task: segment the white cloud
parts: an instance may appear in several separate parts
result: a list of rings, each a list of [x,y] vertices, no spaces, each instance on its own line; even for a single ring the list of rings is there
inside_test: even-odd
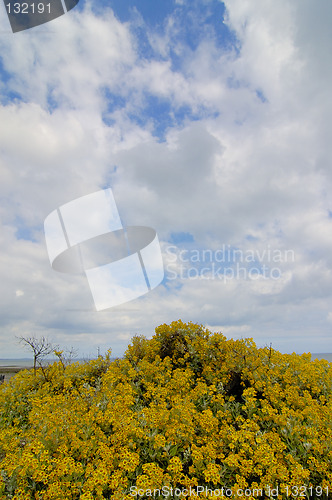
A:
[[[47,108],[49,99],[55,100],[64,107],[83,109],[93,114],[98,113],[103,105],[103,100],[100,91],[103,85],[112,90],[119,90],[128,68],[136,59],[128,27],[116,20],[110,9],[105,9],[102,16],[94,15],[87,5],[82,13],[74,10],[68,15],[62,17],[45,26],[11,37],[3,37],[1,40],[3,63],[12,77],[9,82],[11,89],[30,101],[37,102]]]
[[[5,102],[0,106],[0,149],[1,203],[0,263],[1,351],[7,355],[21,355],[15,343],[15,335],[30,333],[50,334],[59,343],[78,346],[83,354],[112,346],[121,354],[130,336],[141,333],[151,336],[156,325],[180,318],[224,329],[226,335],[253,336],[258,344],[268,344],[288,350],[332,351],[330,336],[331,266],[331,168],[332,153],[329,135],[331,72],[329,48],[331,35],[327,19],[332,6],[325,1],[319,9],[310,1],[251,2],[243,0],[226,1],[228,24],[238,38],[238,51],[221,48],[207,35],[195,50],[176,45],[174,36],[180,25],[170,16],[163,35],[149,27],[148,37],[154,45],[154,56],[145,57],[129,24],[121,24],[108,9],[100,16],[87,7],[27,33],[0,37],[1,58],[10,78],[0,86],[2,94],[9,89],[22,97],[17,101]],[[278,264],[282,273],[280,280],[187,280],[171,280],[135,302],[96,314],[84,279],[56,273],[49,266],[42,229],[44,218],[61,204],[99,189],[111,182],[120,214],[126,225],[147,225],[156,229],[165,248],[172,232],[192,233],[197,248],[219,249],[223,244],[261,252],[267,248],[294,251],[295,259]],[[163,143],[153,135],[157,117],[143,114],[147,95],[158,97],[171,108]],[[175,49],[182,63],[175,69],[170,56]],[[174,118],[185,106],[189,111],[179,120]],[[35,241],[21,239],[28,230]]]

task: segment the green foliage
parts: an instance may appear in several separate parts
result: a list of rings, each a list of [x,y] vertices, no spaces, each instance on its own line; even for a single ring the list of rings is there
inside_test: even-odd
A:
[[[270,348],[257,349],[252,339],[228,340],[220,333],[213,334],[200,325],[179,321],[157,327],[155,336],[149,340],[141,336],[134,337],[123,359],[111,362],[109,353],[87,363],[66,363],[60,351],[56,351],[59,361],[39,369],[21,372],[0,387],[0,499],[24,500],[107,499],[131,500],[130,486],[145,490],[167,486],[186,488],[199,485],[215,488],[228,485],[234,492],[232,498],[242,498],[235,493],[240,488],[278,487],[280,500],[288,498],[292,487],[319,488],[317,496],[326,499],[328,490],[332,488],[332,430],[331,423],[332,401],[332,366],[326,361],[310,361],[310,355],[283,355]]]

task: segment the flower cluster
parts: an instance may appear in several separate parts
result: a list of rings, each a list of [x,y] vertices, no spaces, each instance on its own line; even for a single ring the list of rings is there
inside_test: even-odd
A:
[[[200,325],[179,321],[159,326],[152,340],[137,336],[133,338],[123,359],[110,362],[110,353],[90,362],[65,365],[59,361],[42,370],[21,372],[0,387],[0,499],[25,500],[70,500],[133,499],[132,489],[143,492],[140,498],[151,498],[151,492],[169,488],[190,492],[200,486],[208,487],[195,498],[207,498],[215,488],[229,487],[234,493],[232,498],[238,498],[236,490],[266,491],[267,485],[278,490],[278,498],[287,499],[292,488],[321,488],[321,499],[327,498],[327,491],[332,491],[332,365],[325,361],[311,361],[310,355],[284,355],[270,348],[257,348],[252,339],[228,340],[220,333],[213,334]],[[265,493],[259,498],[270,498]],[[258,496],[246,495],[252,500]]]

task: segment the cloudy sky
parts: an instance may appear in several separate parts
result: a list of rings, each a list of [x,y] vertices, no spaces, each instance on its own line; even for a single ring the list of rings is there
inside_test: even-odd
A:
[[[60,346],[77,349],[80,356],[94,355],[111,347],[114,355],[121,356],[134,334],[152,335],[156,326],[179,319],[201,323],[232,338],[253,337],[258,346],[270,345],[284,352],[332,352],[332,143],[331,139],[332,89],[332,3],[328,0],[165,0],[159,3],[154,0],[80,0],[79,5],[62,17],[43,25],[13,35],[3,6],[0,17],[0,220],[0,358],[23,357],[27,354],[17,342],[17,336],[45,335]],[[149,226],[157,231],[162,250],[165,272],[163,283],[144,296],[123,305],[96,312],[85,277],[54,272],[48,259],[43,224],[48,214],[64,203],[105,188],[112,189],[123,224]]]

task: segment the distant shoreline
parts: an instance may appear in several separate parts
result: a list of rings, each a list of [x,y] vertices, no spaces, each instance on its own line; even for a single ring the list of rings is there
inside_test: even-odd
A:
[[[4,382],[8,381],[11,377],[24,370],[33,370],[33,360],[28,358],[15,359],[5,358],[0,358],[0,375],[5,375]],[[43,366],[47,367],[46,366],[53,363],[58,361],[58,358],[52,359],[45,359],[43,362]],[[86,359],[78,358],[71,361],[74,362],[78,362],[82,363],[90,361],[95,358]],[[118,358],[110,358],[112,362]],[[37,365],[37,369],[40,367]]]
[[[34,366],[26,367],[21,367],[13,365],[14,366],[7,365],[5,366],[1,366],[0,364],[0,374],[9,373],[13,372],[17,373],[20,371],[27,369],[32,369],[33,367]]]
[[[24,358],[20,359],[8,359],[2,358],[0,361],[0,375],[5,375],[4,382],[8,381],[11,377],[23,370],[33,370],[33,360]],[[332,362],[332,353],[311,353],[311,360],[314,361],[315,359],[320,360],[327,360],[328,362]],[[51,363],[58,361],[55,359],[53,360],[45,360],[46,364]],[[72,362],[79,361],[83,362],[86,361],[82,359],[78,360],[77,359]],[[12,362],[14,364],[9,364]]]
[[[0,375],[5,375],[4,382],[8,381],[11,377],[15,375],[21,371],[29,369],[33,369],[33,366],[28,366],[22,367],[13,365],[13,366],[8,365],[4,366],[1,366],[0,364]]]

